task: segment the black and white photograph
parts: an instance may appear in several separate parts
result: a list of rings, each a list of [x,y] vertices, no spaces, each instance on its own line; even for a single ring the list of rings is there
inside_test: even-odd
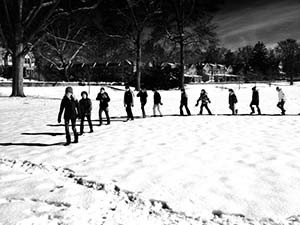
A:
[[[0,0],[0,225],[300,225],[300,0]]]

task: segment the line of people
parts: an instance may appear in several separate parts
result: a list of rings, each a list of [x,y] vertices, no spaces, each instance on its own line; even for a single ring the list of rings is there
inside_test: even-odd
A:
[[[78,137],[84,133],[84,124],[85,118],[87,119],[91,134],[93,131],[93,125],[91,121],[92,103],[86,91],[81,92],[81,98],[79,102],[74,98],[72,86],[65,89],[65,94],[61,102],[58,117],[58,123],[61,123],[61,118],[64,111],[64,122],[66,137],[66,145],[71,144],[71,137],[69,129],[69,125],[71,125],[74,135],[74,143],[78,143]],[[103,124],[102,114],[105,113],[107,124],[108,126],[110,123],[109,108],[110,97],[103,87],[102,87],[96,98],[99,103],[99,127]],[[125,86],[124,98],[123,101],[127,116],[126,122],[130,120],[135,120],[132,111],[132,107],[134,107],[134,94],[129,86]],[[195,106],[198,107],[201,101],[199,116],[203,114],[203,109],[205,108],[210,116],[212,113],[208,106],[211,102],[206,91],[202,89]],[[256,107],[258,115],[261,115],[261,111],[259,105],[259,93],[255,86],[252,89],[252,99],[250,105],[251,110],[250,115],[255,114],[255,107]],[[191,115],[188,105],[188,95],[183,87],[181,90],[181,96],[179,110],[181,116],[184,116],[184,108],[188,116]],[[159,107],[163,105],[160,94],[155,88],[153,91],[153,116],[157,116],[156,111],[162,117],[163,115]],[[234,116],[238,113],[236,106],[238,101],[233,89],[229,89],[229,96],[228,98],[229,108]],[[143,118],[146,118],[145,106],[147,103],[148,94],[146,89],[142,88],[137,95],[140,99],[142,114]],[[279,100],[277,106],[281,111],[281,115],[285,115],[286,110],[284,108],[286,98],[284,93],[280,87],[276,87],[276,92],[277,90]],[[80,132],[78,133],[76,129],[76,119],[80,118]]]

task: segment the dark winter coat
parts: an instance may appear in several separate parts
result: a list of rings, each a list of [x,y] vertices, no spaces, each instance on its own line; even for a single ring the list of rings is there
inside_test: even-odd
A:
[[[161,102],[161,97],[159,93],[158,92],[154,92],[154,103],[155,105],[159,104],[163,104]]]
[[[140,97],[140,101],[142,104],[146,104],[147,103],[147,99],[148,95],[146,91],[145,92],[141,91],[137,94],[137,97]]]
[[[181,105],[187,105],[188,101],[188,97],[186,93],[184,92],[182,93],[181,94],[181,102],[180,100]]]
[[[79,101],[79,105],[81,116],[82,117],[84,117],[86,115],[91,115],[92,107],[92,103],[90,99],[88,98],[84,99],[82,99]]]
[[[201,100],[202,102],[202,104],[206,104],[210,103],[210,99],[208,97],[206,93],[201,93],[201,94],[198,100],[197,101],[197,106]]]
[[[254,105],[259,105],[259,92],[256,90],[254,90],[252,95],[252,99],[251,104]]]
[[[238,102],[237,99],[236,95],[233,93],[234,94],[229,94],[229,105],[233,105],[237,103]]]
[[[129,90],[130,91],[125,91],[124,96],[124,104],[128,105],[132,105],[133,103],[133,95],[131,91]]]
[[[64,113],[64,119],[67,120],[72,119],[76,119],[80,114],[80,110],[79,105],[77,100],[76,100],[72,95],[70,99],[66,96],[64,96],[62,100],[60,105],[60,109],[58,117],[58,118],[60,122],[63,111]]]
[[[100,102],[100,108],[102,109],[106,109],[108,106],[109,101],[110,103],[110,98],[108,94],[105,92],[103,93],[99,93],[96,99],[97,100],[101,101]]]

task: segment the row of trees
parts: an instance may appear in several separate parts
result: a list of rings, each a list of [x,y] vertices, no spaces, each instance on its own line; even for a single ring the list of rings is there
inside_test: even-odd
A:
[[[279,75],[280,72],[284,73],[291,78],[290,79],[291,84],[293,84],[294,76],[295,74],[300,73],[300,44],[296,40],[289,39],[282,41],[278,42],[276,46],[272,48],[267,48],[263,42],[259,42],[253,46],[247,45],[249,46],[242,47],[235,51],[232,51],[228,49],[214,46],[210,46],[207,51],[203,52],[199,58],[200,61],[213,62],[227,65],[227,66],[231,65],[234,69],[234,73],[242,75],[255,76],[255,79],[267,80],[275,78],[274,76]]]
[[[181,66],[181,87],[184,83],[183,73],[185,50],[200,50],[216,41],[215,27],[212,23],[212,13],[216,11],[220,0],[94,0],[42,0],[38,1],[26,0],[0,0],[0,35],[3,46],[11,53],[13,61],[13,75],[12,96],[24,96],[23,87],[23,68],[25,55],[34,49],[37,58],[41,58],[55,67],[68,79],[68,69],[75,59],[88,62],[106,58],[121,57],[123,53],[127,58],[133,55],[136,67],[136,87],[140,89],[141,77],[141,63],[147,55],[143,51],[152,45],[152,49],[169,53],[170,55],[176,52]],[[153,51],[148,51],[148,57],[153,57]]]

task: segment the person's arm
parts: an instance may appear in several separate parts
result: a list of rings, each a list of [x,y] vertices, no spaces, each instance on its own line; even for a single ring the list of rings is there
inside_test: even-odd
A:
[[[77,117],[79,117],[80,119],[81,115],[81,111],[78,100],[74,100],[75,102],[76,107],[77,111]]]
[[[100,92],[97,96],[96,100],[100,100]]]
[[[107,102],[110,102],[110,98],[108,94],[106,93],[107,98]]]
[[[60,108],[58,116],[58,123],[61,123],[61,117],[65,107],[64,100],[64,99],[61,101]]]
[[[92,110],[92,102],[90,98],[89,100],[89,112],[93,111]]]
[[[133,108],[134,106],[134,94],[135,93],[131,92],[132,99],[132,103],[131,104]]]

